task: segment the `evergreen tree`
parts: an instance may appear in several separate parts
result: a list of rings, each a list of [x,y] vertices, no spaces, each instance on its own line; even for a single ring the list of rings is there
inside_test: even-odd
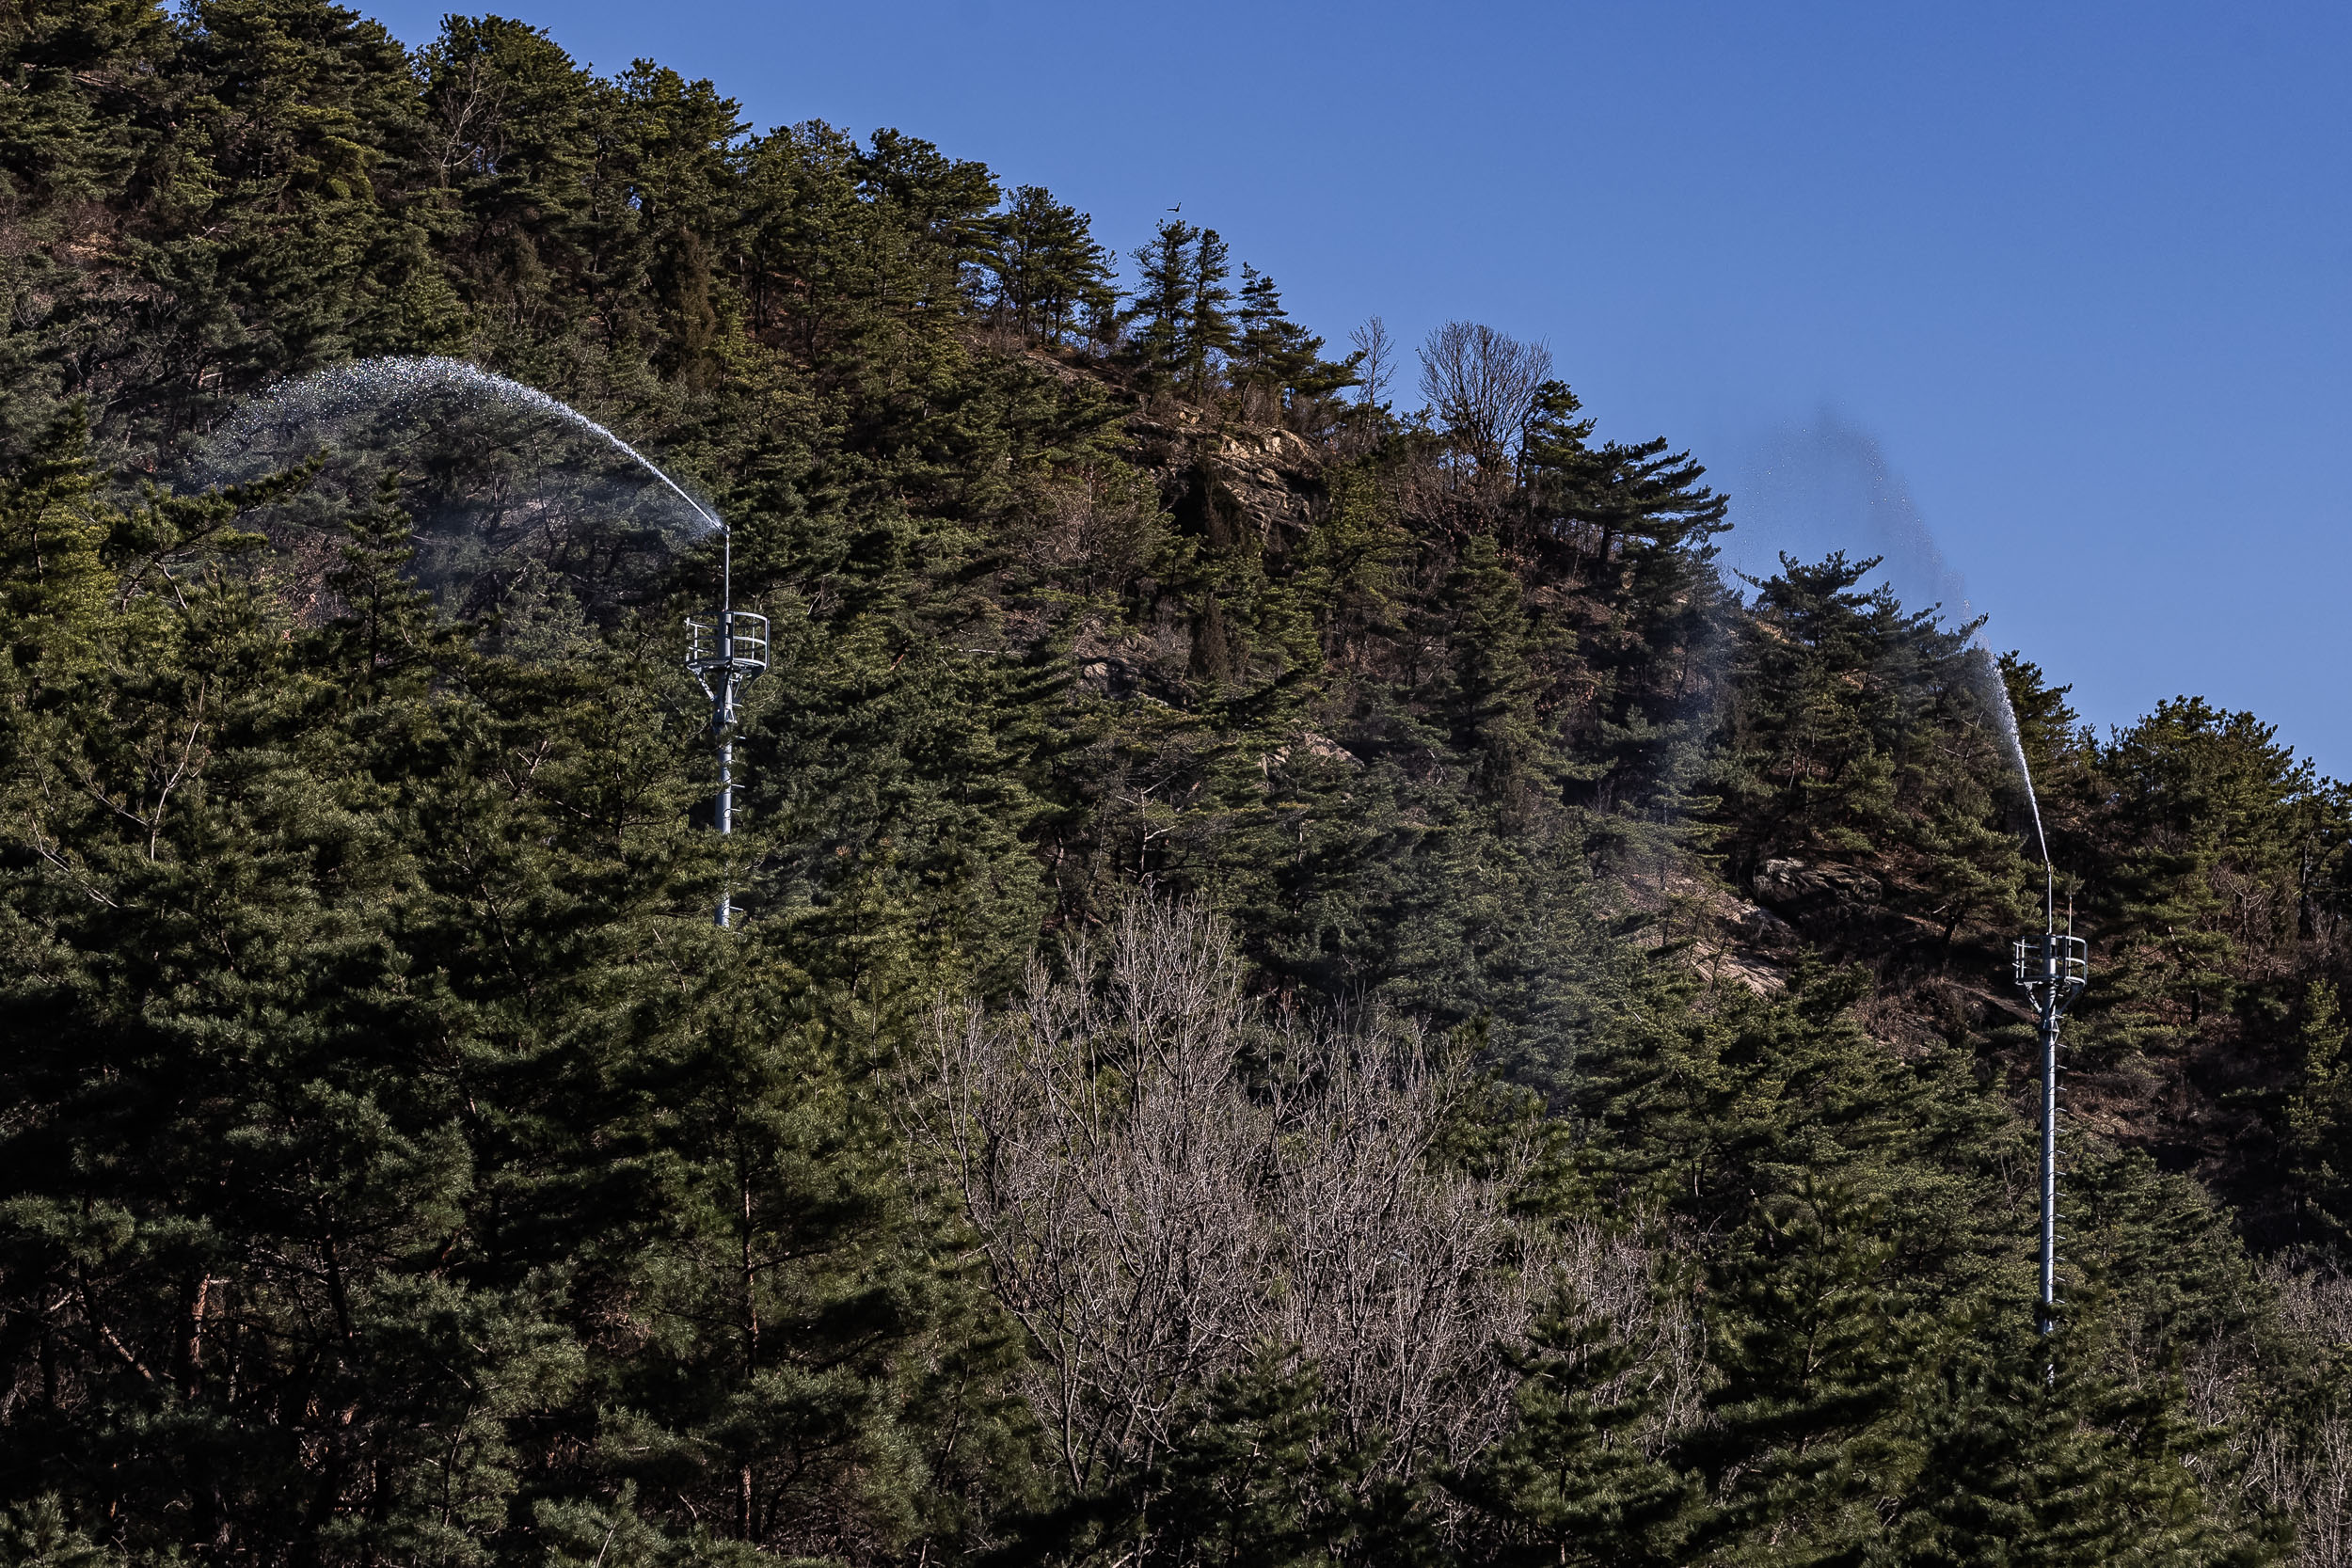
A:
[[[2310,763],[2298,763],[2252,715],[2221,713],[2198,698],[2159,704],[2157,711],[2118,736],[2104,761],[2117,832],[2130,847],[2117,857],[2112,895],[2117,953],[2105,971],[2093,1012],[2115,1014],[2106,1047],[2176,1056],[2190,1049],[2202,1030],[2228,1019],[2248,939],[2265,945],[2292,934],[2300,912],[2294,879],[2293,803],[2316,787]],[[2223,890],[2241,883],[2265,891],[2258,924],[2243,918],[2253,911]]]
[[[1652,1452],[1655,1398],[1632,1377],[1636,1357],[1601,1319],[1559,1302],[1536,1322],[1523,1361],[1513,1428],[1454,1485],[1487,1514],[1496,1541],[1479,1545],[1478,1559],[1501,1563],[1667,1564],[1684,1560],[1691,1529],[1699,1513],[1698,1489],[1690,1478]]]
[[[1090,324],[1107,317],[1113,309],[1112,255],[1091,237],[1089,216],[1056,200],[1042,186],[1022,186],[1013,191],[1004,213],[992,221],[993,244],[988,264],[995,278],[993,303],[1025,341],[1059,344]]]
[[[1231,275],[1228,246],[1215,230],[1202,229],[1198,234],[1186,275],[1177,354],[1182,386],[1198,402],[1211,387],[1211,379],[1236,345],[1234,319],[1227,309],[1234,297],[1227,282]]]
[[[1138,284],[1126,315],[1138,325],[1132,345],[1148,390],[1175,385],[1185,368],[1184,345],[1193,254],[1200,238],[1200,230],[1180,220],[1161,220],[1152,242],[1132,252],[1138,271]]]
[[[35,1],[0,17],[0,1559],[293,1563],[785,1560],[2256,1562],[2277,1557],[2272,1511],[2325,1532],[2344,1437],[2328,1267],[2345,1258],[2340,996],[2352,804],[2257,721],[2184,697],[2101,745],[2031,663],[1999,662],[2095,964],[2070,1055],[2063,1332],[2033,1335],[2026,1032],[1983,985],[2029,890],[2016,786],[1973,629],[1866,586],[1867,562],[1786,562],[1742,607],[1715,566],[1727,503],[1669,442],[1608,443],[1538,346],[1456,323],[1441,433],[1334,400],[1354,375],[1211,230],[1162,224],[1124,313],[1085,215],[908,134],[802,124],[750,135],[721,88],[644,62],[601,76],[521,23],[453,16],[420,53],[326,0]],[[1043,1351],[907,1139],[901,1090],[944,996],[1009,997],[1054,932],[1085,932],[1143,880],[1222,909],[1274,1013],[1392,1007],[1491,1073],[1392,1174],[1402,1196],[1504,1176],[1524,1279],[1430,1271],[1431,1301],[1503,1304],[1449,1332],[1493,1396],[1448,1434],[1363,1407],[1360,1379],[1269,1351],[1243,1371],[1155,1388],[1169,1442],[1099,1485],[1041,1464]],[[706,488],[729,524],[735,592],[776,634],[739,741],[739,832],[710,836],[707,709],[677,666],[679,606],[709,602],[718,561],[515,409],[420,406],[246,439],[225,416],[256,388],[366,354],[458,352],[563,396]],[[1609,1334],[1545,1238],[1598,1212],[1632,1222],[1674,1365]],[[1253,1040],[1232,1069],[1268,1103],[1302,1093]],[[172,490],[177,439],[245,483]],[[723,883],[748,918],[723,936],[707,917]]]
[[[1663,442],[1593,447],[1594,422],[1566,384],[1549,380],[1538,388],[1520,452],[1523,503],[1506,533],[1515,547],[1549,563],[1558,562],[1588,584],[1595,610],[1577,628],[1580,649],[1591,672],[1591,695],[1573,723],[1577,751],[1599,761],[1586,798],[1614,818],[1600,824],[1600,837],[1642,837],[1637,823],[1683,829],[1715,802],[1700,791],[1707,735],[1717,696],[1707,677],[1727,607],[1714,566],[1714,538],[1726,530],[1727,499],[1700,483],[1705,469]]]
[[[1336,365],[1322,359],[1323,340],[1289,319],[1273,280],[1245,264],[1238,306],[1232,318],[1238,334],[1233,342],[1232,374],[1234,386],[1244,393],[1246,413],[1254,396],[1263,413],[1279,417],[1293,398],[1310,402],[1327,399],[1357,382],[1361,352]]]
[[[2316,981],[2306,997],[2301,1079],[2286,1111],[2286,1132],[2292,1169],[2313,1229],[2340,1245],[2352,1223],[2352,1072],[2343,1059],[2346,1033],[2332,983]]]
[[[1133,252],[1141,281],[1129,310],[1129,320],[1141,324],[1133,345],[1148,387],[1173,388],[1199,402],[1210,389],[1223,359],[1236,345],[1234,318],[1226,309],[1232,301],[1228,246],[1216,232],[1176,220],[1162,220],[1152,243]]]
[[[1473,782],[1511,825],[1524,824],[1536,810],[1547,761],[1538,740],[1529,625],[1519,603],[1519,584],[1505,568],[1491,539],[1478,538],[1469,543],[1447,588],[1453,612],[1447,641],[1456,652],[1445,708],[1454,724],[1455,748],[1474,759]]]

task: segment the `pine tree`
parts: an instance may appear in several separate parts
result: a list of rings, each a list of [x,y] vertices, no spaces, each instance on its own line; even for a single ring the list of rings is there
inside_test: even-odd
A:
[[[97,487],[87,454],[88,435],[86,416],[79,404],[70,404],[48,424],[0,486],[0,571],[5,571],[5,612],[23,665],[39,658],[57,623],[88,625],[99,621],[112,579],[102,555],[108,532],[90,506]]]
[[[1152,242],[1133,251],[1140,280],[1126,315],[1140,326],[1133,341],[1133,354],[1139,364],[1147,389],[1159,389],[1179,384],[1188,367],[1186,346],[1193,285],[1194,256],[1202,233],[1199,229],[1177,218],[1159,222]]]
[[[560,335],[596,308],[583,285],[599,242],[593,231],[590,209],[591,169],[596,158],[596,83],[541,31],[506,19],[452,17],[421,58],[425,106],[445,134],[431,150],[434,186],[449,229],[439,248],[449,273],[492,354],[530,373],[543,374],[534,340]]]
[[[1447,641],[1455,652],[1446,705],[1458,750],[1474,758],[1473,783],[1510,825],[1525,824],[1537,810],[1549,761],[1537,734],[1531,629],[1519,601],[1520,584],[1504,567],[1490,537],[1470,539],[1447,587],[1452,614]]]
[[[1731,1551],[1742,1560],[1804,1562],[1857,1561],[1879,1531],[1878,1500],[1899,1488],[1917,1459],[1902,1429],[1903,1386],[1918,1328],[1893,1288],[1896,1247],[1880,1228],[1880,1212],[1842,1181],[1807,1176],[1789,1194],[1760,1202],[1731,1243],[1709,1294],[1710,1327],[1724,1344],[1715,1360],[1724,1381],[1709,1396],[1716,1423],[1692,1438],[1692,1449],[1712,1473],[1737,1477],[1704,1533],[1740,1544]]]
[[[1246,414],[1255,405],[1255,417],[1270,419],[1288,411],[1293,399],[1310,403],[1328,398],[1358,382],[1358,369],[1363,356],[1359,351],[1339,364],[1322,359],[1323,341],[1290,319],[1272,278],[1245,264],[1239,304],[1233,317],[1238,332],[1232,346],[1232,378],[1235,387],[1244,393]]]
[[[1235,323],[1227,308],[1234,297],[1227,282],[1231,275],[1228,246],[1216,230],[1204,229],[1198,232],[1186,275],[1177,354],[1181,383],[1194,401],[1200,401],[1211,388],[1214,376],[1235,346]]]
[[[2285,1126],[2290,1169],[2300,1188],[2299,1200],[2315,1231],[2340,1246],[2352,1231],[2352,1070],[2343,1059],[2346,1032],[2332,983],[2321,979],[2312,984],[2305,1001],[2305,1020],[2301,1027],[2302,1063],[2300,1081],[2286,1108]]]
[[[1022,186],[1013,191],[1004,213],[992,220],[992,243],[988,265],[995,279],[993,306],[1008,318],[1024,341],[1060,344],[1089,323],[1108,315],[1113,308],[1112,254],[1091,237],[1089,216],[1056,200],[1042,186]]]
[[[1140,325],[1132,347],[1148,389],[1178,389],[1198,403],[1212,391],[1224,357],[1236,347],[1235,320],[1227,308],[1232,301],[1228,247],[1217,232],[1173,219],[1161,221],[1152,243],[1133,252],[1141,278],[1126,318]]]
[[[1628,1374],[1637,1365],[1631,1348],[1613,1338],[1608,1323],[1557,1302],[1535,1323],[1521,1362],[1514,1425],[1454,1485],[1486,1513],[1497,1541],[1479,1549],[1479,1560],[1502,1563],[1664,1565],[1683,1560],[1686,1542],[1700,1508],[1695,1482],[1652,1452],[1654,1397]]]
[[[2316,786],[2309,762],[2298,763],[2252,715],[2221,712],[2197,698],[2161,703],[2155,712],[2119,736],[2102,762],[2111,796],[2113,829],[2126,847],[2116,858],[2110,920],[2116,947],[2090,1012],[2107,1025],[2106,1045],[2177,1059],[2208,1027],[2225,1023],[2234,998],[2247,939],[2279,941],[2292,931],[2300,913],[2294,879],[2294,801]],[[2223,892],[2224,885],[2263,887],[2269,932],[2234,918],[2243,904]]]
[[[342,567],[327,576],[327,582],[342,601],[343,610],[331,633],[362,701],[381,683],[395,681],[439,644],[446,649],[453,641],[449,631],[435,626],[431,600],[403,572],[414,555],[410,521],[401,504],[399,475],[386,472],[379,483],[375,506],[352,520]]]
[[[1881,1550],[1901,1561],[1933,1564],[2249,1563],[2279,1560],[2273,1531],[2241,1533],[2216,1518],[2188,1465],[2208,1444],[2157,1392],[2133,1389],[2084,1363],[2085,1334],[2042,1337],[2014,1307],[1997,1323],[1965,1322],[1917,1390],[1909,1420],[1918,1442],[1919,1465],[1886,1524]]]

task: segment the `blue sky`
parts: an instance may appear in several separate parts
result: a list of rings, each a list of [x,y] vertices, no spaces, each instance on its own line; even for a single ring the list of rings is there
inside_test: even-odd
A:
[[[712,1],[506,0],[600,71],[644,56],[716,82],[759,128],[817,117],[862,133],[892,125],[1076,203],[1122,252],[1175,203],[1281,284],[1294,313],[1336,341],[1375,311],[1408,343],[1452,317],[1545,341],[1607,435],[1688,443],[1735,497],[1734,558],[1770,561],[1773,546],[1896,548],[1901,586],[1934,597],[1944,577],[1903,540],[1921,518],[1995,641],[2042,662],[2102,727],[2185,691],[2260,714],[2330,774],[2352,775],[2352,705],[2345,698],[2352,371],[2352,8],[2313,5],[1392,5],[1202,4],[1182,8],[958,1],[867,7]],[[360,2],[408,43],[429,40],[446,5]]]

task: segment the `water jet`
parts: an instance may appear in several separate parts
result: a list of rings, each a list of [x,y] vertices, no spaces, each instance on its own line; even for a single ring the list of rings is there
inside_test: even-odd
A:
[[[1733,489],[1743,497],[1741,525],[1760,572],[1773,556],[1818,554],[1862,539],[1907,600],[1967,605],[1966,583],[1944,558],[1907,486],[1869,433],[1823,411],[1812,422],[1781,427],[1757,443]],[[2013,942],[2014,974],[2035,1013],[2042,1049],[2041,1180],[2039,1324],[2048,1333],[2056,1315],[2058,1043],[2059,1023],[2088,978],[2085,942],[2057,927],[2054,864],[2016,713],[1992,651],[1978,631],[1963,649],[1970,677],[1990,708],[2029,807],[2035,847],[2044,866],[2044,930]]]
[[[337,366],[280,386],[238,412],[222,434],[249,439],[266,426],[319,423],[369,411],[394,411],[437,394],[494,402],[571,426],[607,444],[635,464],[687,507],[696,533],[718,533],[722,543],[722,605],[713,619],[688,618],[686,664],[713,707],[709,730],[717,751],[718,786],[713,805],[713,826],[721,836],[732,835],[733,743],[743,691],[768,666],[769,623],[763,615],[733,610],[731,594],[732,531],[719,516],[642,452],[604,425],[546,392],[465,361],[444,356],[386,356]],[[723,930],[732,925],[731,890],[722,890],[715,923]]]
[[[674,479],[607,427],[549,394],[458,358],[433,356],[381,356],[333,367],[279,386],[240,410],[222,432],[227,436],[249,435],[270,422],[323,421],[370,409],[397,409],[438,392],[502,404],[569,425],[610,445],[675,496],[691,512],[698,532],[724,531],[722,521]]]
[[[2060,1020],[2087,985],[2087,948],[2084,940],[2072,934],[2071,898],[2069,929],[2062,934],[2056,927],[2054,870],[2039,813],[2037,799],[2011,704],[2002,689],[1998,707],[2029,803],[2045,870],[2045,932],[2022,938],[2013,944],[2014,976],[2036,1014],[2041,1053],[2042,1093],[2038,1327],[2045,1335],[2053,1330],[2056,1316],[2058,1044]]]

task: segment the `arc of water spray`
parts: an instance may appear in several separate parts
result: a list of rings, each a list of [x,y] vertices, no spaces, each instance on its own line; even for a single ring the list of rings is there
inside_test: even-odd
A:
[[[459,358],[434,356],[382,356],[331,368],[277,388],[233,420],[227,433],[249,432],[273,419],[328,418],[364,406],[391,407],[436,390],[466,393],[539,413],[593,435],[626,455],[683,501],[704,527],[731,538],[727,526],[656,464],[604,425],[551,395]]]
[[[689,661],[713,701],[711,733],[718,746],[719,789],[714,803],[715,825],[722,835],[732,832],[733,735],[739,687],[766,668],[766,619],[732,612],[732,530],[652,461],[607,427],[549,394],[463,360],[443,356],[386,356],[339,366],[284,385],[241,412],[226,434],[250,433],[271,421],[330,418],[364,407],[394,408],[431,391],[456,391],[523,408],[580,429],[619,451],[684,502],[697,520],[722,538],[722,605],[717,628],[717,658],[703,661],[691,651]],[[730,924],[731,892],[722,890],[716,923],[723,929]],[[757,624],[756,636],[738,629],[738,619]]]
[[[2055,932],[2055,890],[2054,868],[2038,806],[2038,797],[2013,706],[1991,650],[1979,638],[1975,646],[1984,653],[1991,674],[1991,683],[2004,736],[2026,792],[2034,827],[2036,843],[2045,866],[2045,909],[2046,929]]]
[[[1882,562],[1891,554],[1933,583],[1940,603],[1966,602],[1964,584],[1944,561],[1919,512],[1874,438],[1824,412],[1811,428],[1782,431],[1761,474],[1768,518],[1777,492],[1784,521],[1816,522],[1825,510],[1834,515],[1840,500],[1875,539]],[[2045,930],[2040,939],[2026,938],[2014,945],[2015,975],[2036,1011],[2041,1048],[2040,1295],[2037,1323],[2045,1334],[2054,1328],[2057,1302],[2058,1048],[2059,1019],[2088,982],[2084,944],[2071,933],[2058,935],[2055,918],[2055,873],[2036,789],[2012,702],[1989,646],[1974,634],[1966,651],[1984,655],[1983,675],[1991,679],[1990,701],[2027,799],[2045,880]]]

